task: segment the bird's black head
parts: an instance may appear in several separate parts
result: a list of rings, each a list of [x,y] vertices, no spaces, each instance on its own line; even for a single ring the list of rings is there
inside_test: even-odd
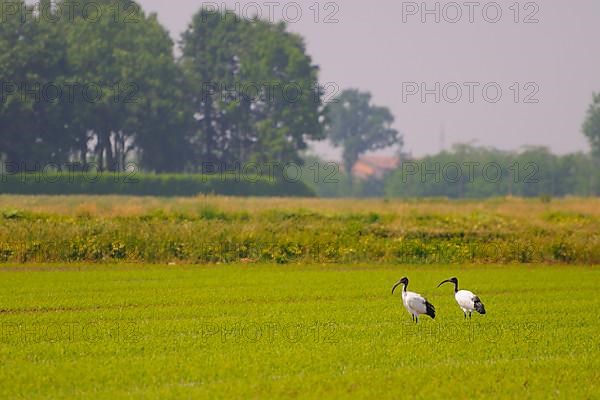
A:
[[[407,277],[403,277],[393,286],[392,290],[392,294],[393,294],[396,287],[400,285],[404,285],[406,289],[407,284],[408,286],[409,281]]]
[[[458,286],[458,279],[456,277],[452,277],[452,278],[442,281],[438,286],[439,288],[442,284],[447,283],[453,283],[455,286],[456,289]]]

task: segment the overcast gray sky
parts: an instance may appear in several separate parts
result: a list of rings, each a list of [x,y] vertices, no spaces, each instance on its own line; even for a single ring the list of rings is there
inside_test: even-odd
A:
[[[446,148],[455,143],[471,142],[514,150],[525,145],[546,145],[559,154],[588,150],[587,141],[581,133],[581,125],[593,91],[600,91],[600,54],[597,43],[600,0],[564,0],[476,2],[426,2],[427,7],[421,7],[422,2],[348,0],[333,2],[327,0],[287,1],[280,2],[267,0],[249,1],[204,2],[193,0],[139,0],[145,10],[155,12],[177,41],[199,7],[210,3],[225,4],[233,10],[236,6],[243,15],[252,15],[258,7],[264,18],[289,21],[289,29],[305,37],[309,54],[321,68],[320,81],[333,83],[341,89],[352,87],[372,91],[376,104],[388,106],[396,116],[396,126],[405,136],[405,149],[417,156],[438,152],[442,146],[441,133],[443,125]],[[319,153],[336,154],[323,146],[318,146]],[[423,100],[421,95],[423,88],[430,90]],[[497,89],[503,92],[498,101]]]

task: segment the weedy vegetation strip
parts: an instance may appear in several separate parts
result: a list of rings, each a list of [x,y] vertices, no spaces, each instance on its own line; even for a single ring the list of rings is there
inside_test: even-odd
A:
[[[147,202],[135,197],[70,197],[0,197],[0,262],[120,262],[197,264],[245,262],[300,263],[404,263],[408,264],[517,263],[600,264],[600,202],[595,199],[568,199],[546,203],[539,200],[499,199],[477,202],[435,200],[420,202],[365,201],[357,206],[351,202],[310,199],[240,199],[221,197],[198,197],[190,199],[162,199],[148,198]]]

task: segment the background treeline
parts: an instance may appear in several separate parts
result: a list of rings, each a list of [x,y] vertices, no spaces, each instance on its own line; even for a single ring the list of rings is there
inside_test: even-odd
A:
[[[595,95],[582,129],[592,145],[592,153],[557,156],[542,148],[533,148],[517,153],[465,146],[417,161],[419,169],[441,167],[440,176],[406,172],[413,160],[402,152],[403,138],[393,127],[395,118],[388,108],[372,104],[371,93],[347,88],[333,98],[318,82],[319,68],[307,53],[302,36],[288,32],[285,24],[241,18],[232,13],[198,10],[180,39],[176,50],[173,40],[154,14],[146,14],[137,3],[126,0],[41,1],[31,6],[20,0],[0,0],[0,173],[55,170],[75,164],[80,171],[121,172],[134,162],[142,184],[125,186],[105,178],[96,190],[83,180],[67,185],[22,185],[23,176],[1,181],[1,193],[102,193],[153,194],[161,186],[161,195],[177,195],[197,188],[201,193],[265,195],[275,192],[281,195],[316,193],[324,197],[359,196],[417,197],[421,196],[478,197],[511,195],[528,196],[597,195],[600,191],[597,161],[600,157],[600,95]],[[238,189],[221,191],[233,181],[198,185],[195,177],[159,178],[150,174],[199,173],[209,164],[223,171],[250,164],[305,165],[301,182],[292,182],[279,175],[259,189],[251,182],[236,182]],[[383,178],[360,180],[348,173],[363,154],[395,145],[404,164]],[[478,173],[469,177],[464,169],[458,180],[446,167],[450,164],[479,163],[484,166],[491,162],[501,165],[502,177],[495,182]],[[342,150],[341,162],[332,170],[328,163],[311,156],[307,150],[311,142],[326,139]],[[315,161],[322,173],[314,175]],[[184,191],[181,182],[189,182]]]
[[[451,150],[418,159],[405,158],[399,167],[380,179],[356,180],[350,185],[343,171],[313,158],[308,159],[305,175],[307,184],[313,188],[320,197],[373,197],[404,198],[425,197],[478,198],[508,196],[537,197],[560,197],[568,195],[593,196],[600,194],[600,169],[596,160],[591,155],[580,153],[561,155],[552,154],[547,148],[539,147],[526,148],[519,152],[504,151],[491,148],[462,145],[456,145]],[[321,180],[315,180],[313,165],[321,165]]]
[[[583,154],[554,155],[545,148],[527,148],[520,152],[509,152],[485,148],[462,145],[455,147],[450,151],[423,158],[412,164],[405,165],[388,177],[385,182],[385,194],[391,197],[404,197],[443,196],[451,198],[480,198],[512,195],[525,197],[540,196],[562,196],[569,195],[590,196],[600,194],[600,175],[594,161],[590,156]]]

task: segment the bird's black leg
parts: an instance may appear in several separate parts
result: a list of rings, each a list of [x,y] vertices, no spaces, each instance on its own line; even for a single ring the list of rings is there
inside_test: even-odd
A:
[[[472,317],[472,312],[469,312],[469,319],[473,318]]]
[[[412,320],[414,323],[415,319],[414,315],[411,314]]]
[[[415,323],[418,324],[418,316],[415,316]]]
[[[467,313],[466,312],[462,312],[464,313],[464,319],[468,318],[467,317]]]

